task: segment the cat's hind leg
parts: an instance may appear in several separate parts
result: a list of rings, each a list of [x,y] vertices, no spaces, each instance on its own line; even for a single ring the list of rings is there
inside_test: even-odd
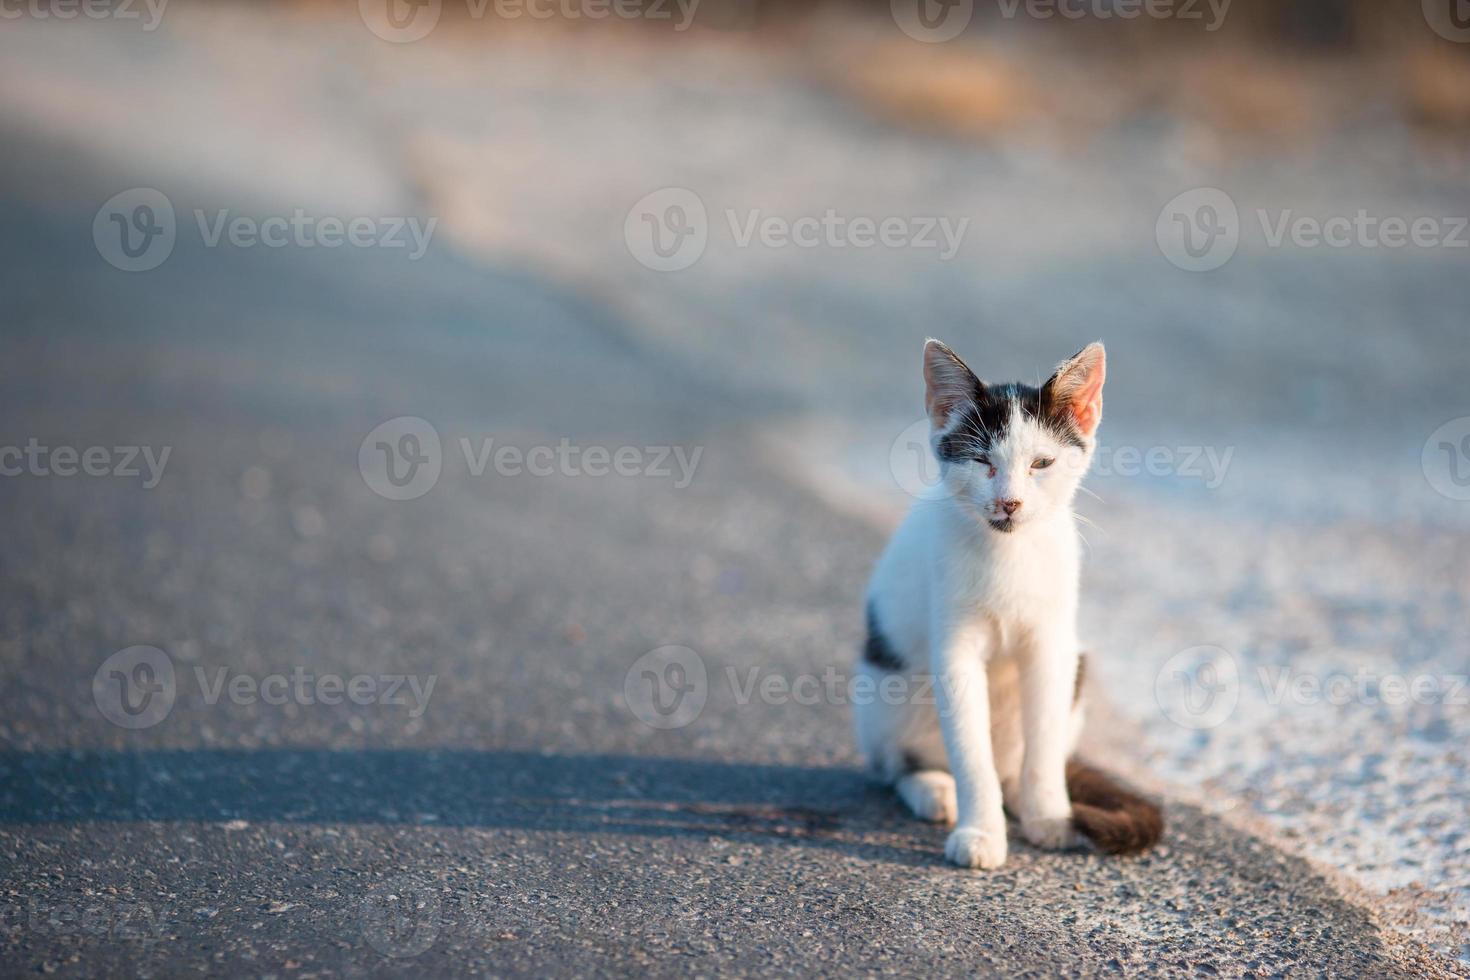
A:
[[[945,825],[953,825],[957,817],[956,785],[952,775],[947,771],[928,769],[906,773],[897,780],[895,788],[899,796],[918,819]]]
[[[936,710],[925,690],[933,686],[928,676],[863,662],[858,668],[859,675],[867,675],[860,689],[877,692],[872,698],[863,698],[854,704],[858,745],[875,776],[893,786],[898,796],[918,819],[949,825],[957,819],[956,782],[948,771]]]

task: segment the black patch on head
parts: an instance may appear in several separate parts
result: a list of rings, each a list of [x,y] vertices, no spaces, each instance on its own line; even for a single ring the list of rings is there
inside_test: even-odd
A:
[[[896,672],[904,669],[905,665],[880,628],[873,603],[869,601],[866,612],[868,634],[862,657],[866,663],[885,672]]]
[[[1086,448],[1086,442],[1066,408],[1052,405],[1047,386],[1039,389],[1022,383],[988,385],[977,381],[970,404],[960,410],[957,423],[939,441],[937,449],[941,460],[950,462],[973,459],[978,455],[989,451],[994,441],[1003,440],[1012,423],[1015,412],[1018,408],[1023,419],[1035,420],[1064,443],[1079,448]]]

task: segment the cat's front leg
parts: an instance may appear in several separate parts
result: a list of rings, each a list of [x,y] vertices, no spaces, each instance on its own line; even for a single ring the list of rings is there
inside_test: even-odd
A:
[[[1050,625],[1034,631],[1020,663],[1021,700],[1024,750],[1021,778],[1019,814],[1024,837],[1036,846],[1053,849],[1075,846],[1079,841],[1073,826],[1065,772],[1070,743],[1070,723],[1078,646],[1073,629]]]
[[[999,780],[994,762],[991,736],[988,674],[985,659],[989,637],[983,623],[944,629],[933,655],[941,730],[956,788],[957,822],[946,843],[946,859],[963,867],[991,869],[1003,866],[1007,856],[1006,828]]]

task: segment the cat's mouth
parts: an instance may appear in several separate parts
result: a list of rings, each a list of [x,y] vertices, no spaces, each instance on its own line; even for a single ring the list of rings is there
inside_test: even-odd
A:
[[[1011,532],[1015,528],[1017,522],[1013,519],[1008,517],[1003,519],[989,519],[988,522],[991,528],[1000,532]]]

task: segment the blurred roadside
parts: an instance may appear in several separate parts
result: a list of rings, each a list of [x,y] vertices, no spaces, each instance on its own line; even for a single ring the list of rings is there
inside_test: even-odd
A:
[[[1403,125],[1426,152],[1450,152],[1461,164],[1470,123],[1470,19],[1454,0],[919,0],[765,3],[750,0],[445,0],[362,0],[358,12],[383,35],[398,42],[435,32],[462,40],[511,33],[598,33],[605,39],[621,28],[786,49],[804,60],[816,77],[901,124],[927,131],[980,139],[1046,140],[1070,148],[1119,130],[1146,132],[1174,124],[1188,130],[1189,151],[1207,160],[1223,154],[1310,154],[1322,139],[1367,125]],[[301,9],[336,15],[343,5],[310,0]]]

